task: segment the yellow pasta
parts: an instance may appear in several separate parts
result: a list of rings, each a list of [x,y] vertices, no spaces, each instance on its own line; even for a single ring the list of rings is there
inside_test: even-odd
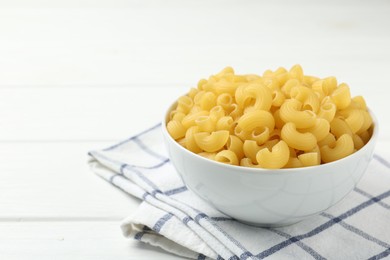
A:
[[[264,168],[274,169],[278,169],[281,168],[286,165],[290,157],[289,147],[288,146],[285,142],[281,140],[274,146],[273,146],[271,152],[269,149],[265,148],[256,153],[256,159],[258,163],[258,165]]]
[[[295,149],[306,151],[313,149],[317,144],[317,140],[313,133],[309,133],[311,132],[302,133],[298,132],[294,123],[290,122],[284,125],[281,131],[281,135],[282,139],[283,140],[291,147]]]
[[[338,138],[334,146],[335,147],[331,147],[327,145],[326,145],[320,148],[321,152],[321,157],[322,161],[326,163],[338,160],[347,156],[353,153],[354,149],[354,145],[353,140],[351,136],[347,134],[343,134],[340,138]]]
[[[300,110],[302,106],[301,102],[295,99],[288,99],[280,108],[280,118],[285,122],[292,122],[298,128],[306,128],[314,126],[314,125],[316,121],[316,114],[313,112],[308,110],[302,111]]]
[[[173,139],[184,148],[205,158],[232,165],[270,169],[305,167],[331,162],[345,157],[362,148],[371,139],[373,128],[373,121],[363,96],[351,97],[349,86],[344,83],[338,84],[336,77],[321,78],[305,75],[300,65],[295,65],[290,70],[280,67],[274,71],[268,70],[261,75],[251,74],[237,75],[231,67],[227,67],[218,73],[199,81],[196,88],[191,88],[187,94],[178,98],[176,105],[168,115],[166,128]]]
[[[258,110],[250,112],[244,114],[238,121],[238,126],[245,131],[251,131],[256,128],[259,127],[266,127],[270,130],[268,131],[273,131],[275,124],[274,118],[270,112],[262,110]]]
[[[210,133],[204,132],[195,133],[194,136],[195,141],[198,146],[203,150],[207,152],[215,152],[219,150],[226,144],[229,137],[229,131],[224,130],[221,130]]]
[[[222,150],[215,155],[214,160],[224,163],[234,165],[238,165],[239,163],[237,156],[233,151],[229,150]]]

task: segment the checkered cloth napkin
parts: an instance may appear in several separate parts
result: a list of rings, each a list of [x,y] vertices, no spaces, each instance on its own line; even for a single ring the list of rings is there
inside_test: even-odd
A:
[[[127,140],[102,150],[89,152],[92,157],[90,164],[94,172],[104,179],[125,192],[141,199],[142,203],[134,213],[123,221],[122,229],[125,236],[162,248],[177,255],[197,259],[312,259],[380,259],[390,256],[390,167],[389,158],[376,154],[363,178],[355,189],[339,203],[323,213],[293,225],[281,228],[262,228],[245,225],[217,211],[186,188],[170,162],[163,143],[160,124]]]

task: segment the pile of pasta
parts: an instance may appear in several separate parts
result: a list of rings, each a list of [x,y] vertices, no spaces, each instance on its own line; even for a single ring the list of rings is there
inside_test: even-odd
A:
[[[267,70],[261,75],[236,75],[232,67],[227,67],[217,74],[199,81],[197,88],[191,88],[188,94],[179,98],[176,105],[170,113],[167,128],[170,135],[181,145],[187,149],[204,157],[220,162],[235,165],[273,169],[313,166],[334,161],[350,155],[364,146],[371,138],[373,121],[367,109],[366,102],[362,96],[351,97],[349,86],[344,83],[338,84],[335,77],[320,78],[304,75],[301,65],[294,65],[290,70],[280,67],[275,71]]]

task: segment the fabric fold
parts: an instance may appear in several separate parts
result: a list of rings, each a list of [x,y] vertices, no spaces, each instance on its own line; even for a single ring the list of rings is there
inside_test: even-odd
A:
[[[163,141],[160,124],[159,124],[133,137],[105,149],[89,152],[92,159],[90,163],[91,169],[99,176],[125,192],[143,200],[138,209],[130,216],[124,220],[121,226],[125,237],[131,238],[160,247],[167,251],[185,257],[197,259],[261,259],[266,258],[325,259],[366,258],[380,259],[390,254],[390,227],[387,222],[390,217],[390,164],[386,155],[376,154],[363,178],[355,189],[340,202],[322,214],[312,217],[294,225],[281,228],[262,228],[245,225],[221,213],[209,205],[186,187],[169,160]],[[375,219],[374,223],[367,223],[367,217]]]

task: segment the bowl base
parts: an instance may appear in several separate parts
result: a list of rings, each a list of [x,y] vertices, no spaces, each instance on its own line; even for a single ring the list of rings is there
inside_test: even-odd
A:
[[[244,224],[257,227],[268,228],[277,228],[289,226],[297,223],[302,221],[302,219],[300,220],[295,220],[290,222],[286,221],[287,222],[271,223],[262,223],[250,222],[237,219],[237,221],[238,221]]]

